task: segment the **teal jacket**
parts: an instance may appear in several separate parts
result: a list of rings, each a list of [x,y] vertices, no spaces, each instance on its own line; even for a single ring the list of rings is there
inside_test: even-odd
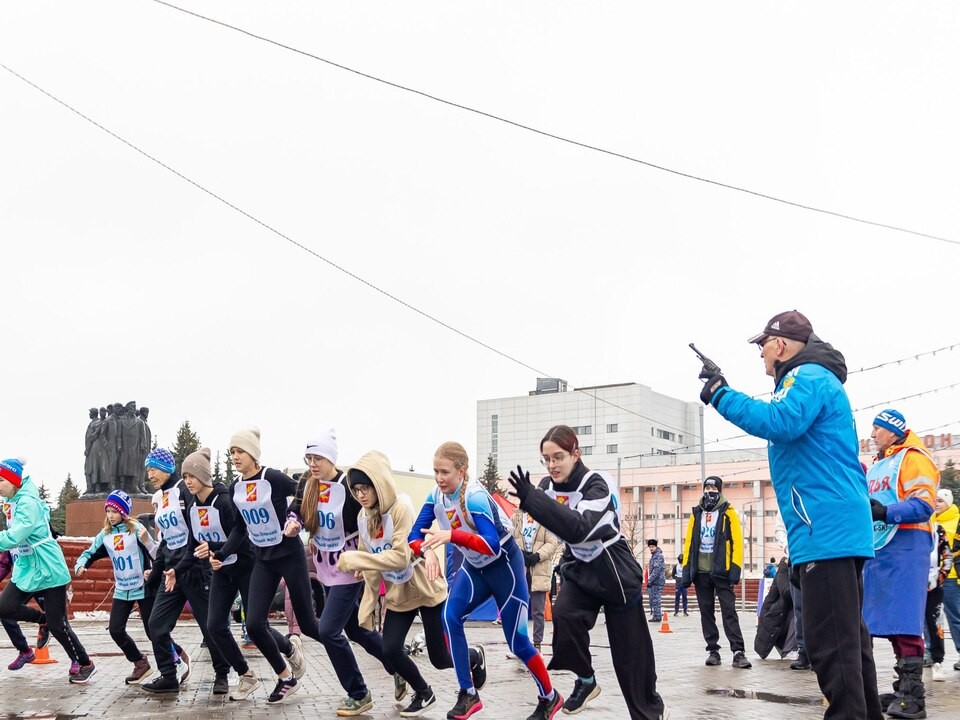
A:
[[[12,519],[6,530],[0,532],[0,551],[8,550],[17,555],[11,580],[18,589],[25,592],[33,592],[66,585],[70,582],[70,574],[61,548],[51,534],[49,523],[50,512],[46,504],[41,500],[36,486],[29,477],[25,477],[19,490],[9,502],[14,505]]]
[[[88,549],[83,551],[76,561],[74,569],[75,574],[80,567],[88,568],[97,560],[103,558],[110,558],[104,543],[107,532],[102,529],[95,538]],[[134,590],[120,590],[115,586],[113,590],[114,598],[127,601],[139,600],[144,598],[147,593],[146,582]],[[137,543],[141,566],[145,570],[151,567],[151,557],[148,549],[138,538]],[[111,527],[110,534],[127,532],[126,524],[122,522]],[[135,530],[135,536],[144,528],[138,521]]]

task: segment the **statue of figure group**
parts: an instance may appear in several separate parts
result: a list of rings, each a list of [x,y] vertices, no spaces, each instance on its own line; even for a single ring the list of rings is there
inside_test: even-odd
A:
[[[143,407],[137,409],[135,401],[130,401],[125,406],[119,403],[109,405],[105,408],[90,408],[88,425],[85,438],[85,463],[86,493],[105,494],[120,488],[131,495],[144,493],[144,461],[151,448],[152,434],[147,423],[149,408]]]

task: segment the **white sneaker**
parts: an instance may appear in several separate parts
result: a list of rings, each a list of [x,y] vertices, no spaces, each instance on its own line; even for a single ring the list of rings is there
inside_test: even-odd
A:
[[[239,701],[244,700],[248,697],[260,686],[261,682],[256,676],[252,675],[241,675],[239,678],[239,684],[230,692],[229,699],[232,701]]]
[[[299,635],[293,635],[288,638],[291,646],[291,653],[288,659],[291,671],[295,678],[299,679],[304,676],[306,668],[306,662],[302,647],[302,640]]]
[[[936,682],[945,682],[945,677],[941,663],[934,663],[931,667],[932,680]]]

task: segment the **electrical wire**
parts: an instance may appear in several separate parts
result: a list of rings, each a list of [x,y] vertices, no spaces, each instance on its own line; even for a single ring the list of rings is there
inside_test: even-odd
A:
[[[788,206],[845,220],[950,244],[960,245],[960,240],[953,239],[886,223],[871,220],[791,200],[672,168],[536,128],[495,114],[453,101],[361,71],[220,20],[178,6],[164,0],[151,0],[155,3],[179,12],[234,31],[277,47],[323,63],[335,68],[396,89],[535,134],[585,149],[638,164],[655,170]]]

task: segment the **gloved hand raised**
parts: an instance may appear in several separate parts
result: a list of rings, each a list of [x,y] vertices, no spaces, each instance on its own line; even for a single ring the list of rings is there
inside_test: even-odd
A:
[[[529,472],[524,471],[519,464],[515,471],[511,471],[508,480],[514,489],[513,493],[519,500],[522,503],[533,489],[533,486],[530,480]]]
[[[887,514],[887,506],[881,503],[872,497],[870,501],[872,517],[873,521],[881,521],[886,522]]]
[[[728,384],[723,375],[719,374],[715,374],[708,377],[701,391],[700,396],[701,401],[706,405],[712,405],[715,398],[718,399],[725,392],[724,388],[728,388]],[[704,374],[702,370],[700,376],[702,378]]]

